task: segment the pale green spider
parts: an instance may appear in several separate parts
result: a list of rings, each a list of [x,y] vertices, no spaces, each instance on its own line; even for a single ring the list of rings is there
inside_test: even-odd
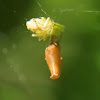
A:
[[[27,29],[32,31],[33,32],[37,34],[32,34],[32,37],[39,37],[39,41],[43,39],[44,41],[48,38],[47,37],[55,35],[58,35],[56,36],[60,35],[63,30],[64,26],[57,23],[56,23],[50,19],[50,17],[47,18],[47,19],[43,17],[39,17],[41,18],[33,18],[26,22]]]

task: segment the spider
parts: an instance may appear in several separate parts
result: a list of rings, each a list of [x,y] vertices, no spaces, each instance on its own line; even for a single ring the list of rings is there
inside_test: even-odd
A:
[[[46,37],[50,37],[54,35],[56,36],[60,35],[63,30],[63,28],[64,26],[54,22],[54,21],[50,19],[50,17],[47,18],[47,19],[43,17],[39,17],[41,18],[33,18],[26,22],[27,29],[32,31],[33,32],[37,34],[32,34],[32,37],[39,37],[39,41],[44,40],[44,41],[48,38]]]

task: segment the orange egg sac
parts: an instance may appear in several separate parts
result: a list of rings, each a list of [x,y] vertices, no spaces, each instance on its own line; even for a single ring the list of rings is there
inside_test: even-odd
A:
[[[53,44],[49,45],[45,50],[45,56],[48,66],[50,70],[51,74],[50,78],[53,79],[58,79],[60,77],[61,69],[61,60],[62,60],[58,46],[57,46]]]

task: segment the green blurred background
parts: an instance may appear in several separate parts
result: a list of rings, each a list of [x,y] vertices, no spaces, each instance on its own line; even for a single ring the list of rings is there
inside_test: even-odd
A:
[[[1,21],[0,28],[0,100],[100,100],[100,1],[98,0],[37,0],[39,1],[33,0],[0,0],[0,23]],[[49,39],[45,42],[43,41],[39,42],[37,38],[32,38],[31,36],[32,32],[28,31],[26,27],[26,21],[32,18],[45,17],[49,16],[56,22],[61,24],[65,26],[65,30],[62,37],[61,42],[61,53],[63,58],[62,65],[62,72],[61,77],[57,80],[52,80],[48,77],[50,77],[50,73],[47,65],[45,59],[44,53],[45,49],[48,44]],[[47,15],[42,12],[41,8],[42,7],[44,11],[46,11]],[[40,3],[41,7],[40,7],[38,3]]]

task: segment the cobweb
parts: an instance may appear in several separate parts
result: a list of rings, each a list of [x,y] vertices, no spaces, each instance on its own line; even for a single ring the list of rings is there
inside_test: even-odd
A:
[[[82,11],[81,9],[72,9],[72,8],[59,8],[59,9],[57,9],[55,12],[57,15],[52,16],[53,18],[51,18],[52,20],[54,19],[55,20],[59,23],[60,20],[64,17],[62,16],[65,13],[65,14],[68,14],[68,13],[80,14],[80,13],[82,14],[83,13],[83,14],[89,14],[90,13],[90,14],[99,15],[100,16],[100,11],[95,9],[86,9],[85,10],[83,9]],[[37,6],[38,6],[37,8],[41,10],[41,12],[43,12],[42,14],[40,13],[40,16],[38,17],[39,18],[39,17],[50,17],[50,14],[48,14],[48,12],[45,11],[44,7],[41,4],[38,0],[35,0],[36,3],[37,3]],[[27,26],[25,24],[23,24],[19,27],[19,29],[16,31],[19,32],[22,29],[23,26]],[[27,22],[29,19],[28,18],[24,18]],[[32,18],[34,18],[34,14]],[[33,0],[32,3],[34,3]],[[43,14],[43,13],[45,13]],[[60,14],[58,15],[58,14]],[[45,15],[43,16],[43,15]],[[36,17],[35,17],[36,18]]]

